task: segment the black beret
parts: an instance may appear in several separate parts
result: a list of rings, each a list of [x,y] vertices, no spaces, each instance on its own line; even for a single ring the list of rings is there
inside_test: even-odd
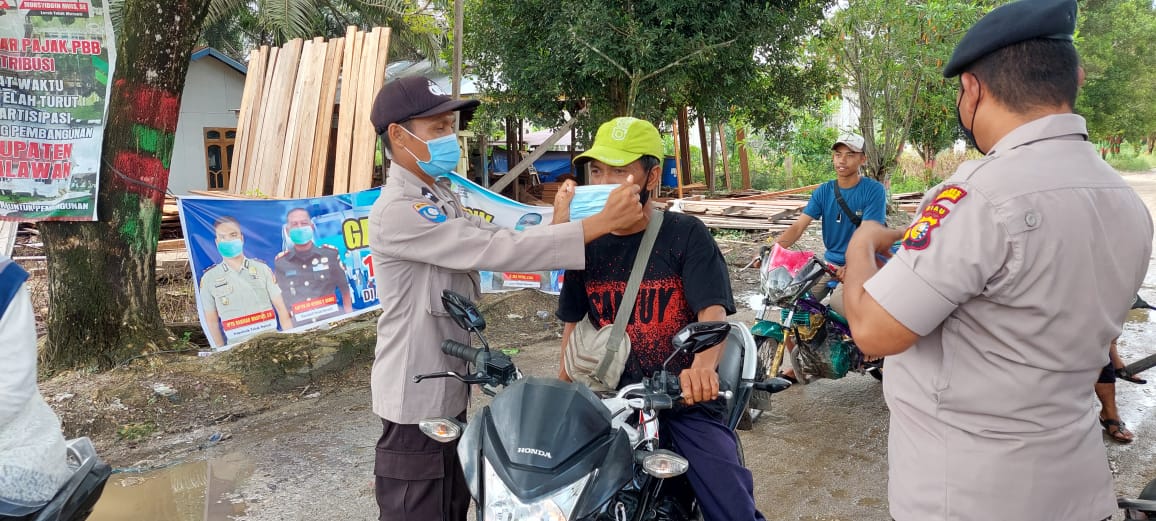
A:
[[[999,49],[1021,42],[1034,39],[1045,39],[1072,40],[1076,24],[1077,5],[1075,0],[1020,0],[999,7],[991,11],[972,26],[958,44],[943,71],[944,77],[949,78],[959,75],[975,61]]]
[[[454,99],[441,90],[437,83],[422,76],[410,76],[390,81],[380,90],[371,109],[370,118],[378,135],[384,134],[391,123],[403,123],[412,119],[428,117],[455,111],[461,111],[460,126],[464,128],[481,102],[477,100]]]

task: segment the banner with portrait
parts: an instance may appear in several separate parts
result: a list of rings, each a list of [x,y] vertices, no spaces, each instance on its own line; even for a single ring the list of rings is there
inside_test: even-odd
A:
[[[205,197],[179,197],[178,208],[191,263],[201,324],[214,350],[224,349],[258,333],[304,329],[365,312],[378,307],[377,290],[368,240],[368,214],[380,191],[376,189],[351,194],[290,200],[229,199]]]
[[[193,275],[198,313],[203,329],[214,350],[223,350],[257,334],[272,331],[297,331],[353,316],[379,307],[378,291],[369,244],[369,213],[381,190],[373,189],[355,193],[293,200],[240,199],[189,196],[178,198],[178,208]],[[553,207],[528,206],[495,194],[459,176],[450,175],[451,185],[468,212],[497,225],[517,229],[550,224]],[[483,293],[530,288],[556,294],[561,290],[562,270],[543,272],[480,272]]]
[[[547,225],[553,220],[553,207],[527,205],[494,193],[463,177],[452,173],[447,176],[451,182],[452,189],[459,198],[466,210],[481,218],[500,226],[521,230],[532,226]],[[535,272],[480,272],[482,293],[502,292],[530,288],[553,294],[559,294],[563,278],[563,270]]]

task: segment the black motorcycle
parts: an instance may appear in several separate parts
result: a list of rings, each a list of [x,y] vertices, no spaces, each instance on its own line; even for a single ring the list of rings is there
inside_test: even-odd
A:
[[[510,357],[490,349],[482,334],[486,323],[474,305],[462,296],[445,290],[442,303],[458,325],[476,335],[484,348],[478,349],[450,340],[442,342],[443,353],[471,362],[476,370],[468,376],[450,372],[416,376],[415,381],[431,378],[452,377],[469,384],[478,384],[495,399],[464,425],[449,417],[421,420],[420,427],[430,438],[447,443],[461,437],[458,449],[467,482],[477,505],[478,520],[491,521],[537,520],[674,521],[702,519],[685,474],[690,466],[685,458],[658,446],[659,411],[672,408],[682,397],[678,377],[666,371],[667,358],[662,370],[638,383],[599,398],[588,387],[551,378],[522,377]],[[742,323],[702,322],[689,325],[674,336],[675,353],[697,353],[727,341],[719,364],[720,396],[726,398],[728,427],[734,430],[753,390],[775,393],[791,385],[783,379],[755,380],[756,350],[753,337]]]
[[[84,521],[90,516],[103,491],[105,485],[111,473],[111,467],[102,461],[97,454],[89,438],[83,437],[66,441],[68,464],[72,474],[70,478],[49,503],[36,512],[18,519],[22,521]]]

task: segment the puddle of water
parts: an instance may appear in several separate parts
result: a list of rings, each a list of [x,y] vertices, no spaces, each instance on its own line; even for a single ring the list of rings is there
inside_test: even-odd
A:
[[[115,474],[109,480],[89,521],[135,521],[140,520],[161,521],[228,521],[245,512],[245,502],[235,499],[234,491],[240,481],[252,474],[253,464],[242,455],[228,454],[201,461],[185,463],[149,472]]]

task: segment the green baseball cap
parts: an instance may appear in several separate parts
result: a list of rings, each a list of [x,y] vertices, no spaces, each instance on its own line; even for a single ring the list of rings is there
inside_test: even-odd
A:
[[[661,160],[665,155],[664,143],[656,127],[647,121],[631,117],[619,117],[602,124],[597,132],[593,145],[585,152],[574,159],[574,165],[579,166],[590,160],[596,160],[611,166],[625,166],[644,156],[652,156]]]

